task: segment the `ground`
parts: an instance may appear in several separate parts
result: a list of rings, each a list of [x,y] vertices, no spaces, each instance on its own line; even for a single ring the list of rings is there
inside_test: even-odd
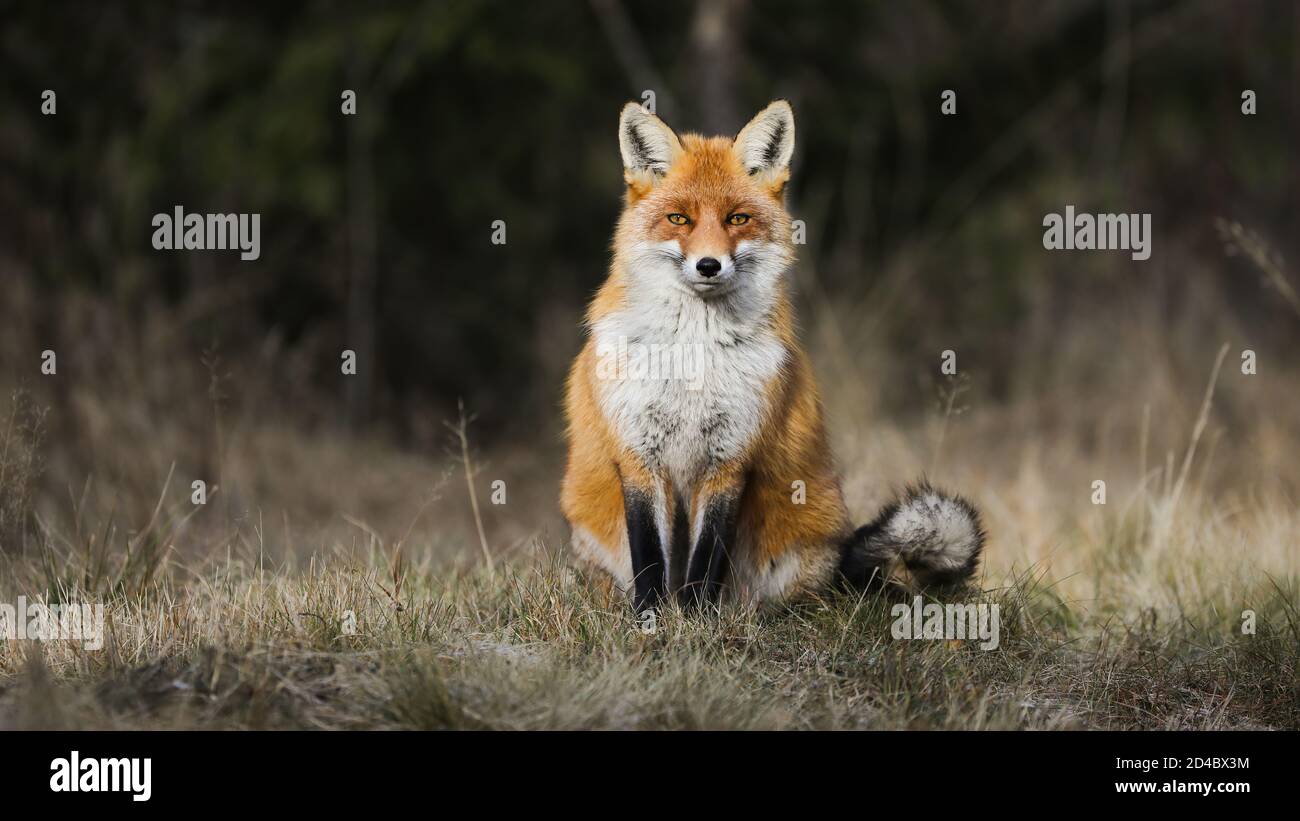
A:
[[[1300,621],[1296,590],[1265,584],[1231,610],[1202,601],[1175,612],[1137,611],[1126,619],[1113,607],[1087,608],[1064,601],[1050,581],[1032,570],[969,599],[1000,605],[1000,647],[982,651],[976,641],[895,640],[888,599],[840,596],[792,609],[758,613],[736,607],[698,616],[662,611],[651,633],[607,587],[574,571],[560,555],[544,553],[466,569],[410,565],[376,545],[358,555],[331,552],[295,570],[260,567],[255,557],[230,554],[201,565],[151,568],[145,561],[100,575],[79,559],[29,571],[48,574],[48,589],[93,588],[107,605],[108,642],[94,653],[72,643],[11,642],[0,659],[0,725],[10,728],[807,729],[869,728],[1042,729],[1300,728]],[[1258,614],[1255,635],[1242,635],[1240,610],[1248,606]]]
[[[0,728],[907,728],[1300,729],[1300,462],[1300,418],[1290,413],[1299,379],[1274,354],[1261,354],[1269,370],[1247,374],[1231,348],[1160,345],[1154,324],[1118,336],[1137,356],[1112,358],[1077,344],[1019,372],[1062,385],[999,398],[964,392],[962,377],[942,381],[937,411],[911,415],[884,402],[863,374],[905,375],[914,363],[885,359],[857,342],[814,346],[849,509],[864,522],[905,482],[921,476],[969,497],[983,513],[990,536],[983,569],[961,600],[999,605],[999,647],[982,651],[980,642],[894,639],[892,600],[839,595],[791,609],[755,612],[734,606],[690,617],[666,608],[651,632],[608,585],[572,566],[556,506],[563,442],[553,421],[537,423],[545,433],[507,447],[461,447],[459,423],[433,447],[303,422],[304,404],[271,414],[274,385],[259,385],[250,366],[209,390],[186,358],[146,357],[103,384],[74,379],[60,396],[16,397],[0,439],[0,603],[86,601],[105,605],[106,642],[94,651],[72,642],[0,641]],[[193,481],[207,479],[207,504],[195,505]]]

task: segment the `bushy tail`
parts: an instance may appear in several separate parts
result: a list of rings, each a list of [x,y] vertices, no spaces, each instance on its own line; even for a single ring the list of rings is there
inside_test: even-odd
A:
[[[975,573],[986,534],[976,509],[963,498],[944,494],[923,481],[907,489],[901,498],[883,509],[875,520],[857,530],[843,545],[840,569],[846,583],[856,590],[880,589],[888,582],[897,562],[901,560],[916,582],[923,587],[947,587],[959,585]]]

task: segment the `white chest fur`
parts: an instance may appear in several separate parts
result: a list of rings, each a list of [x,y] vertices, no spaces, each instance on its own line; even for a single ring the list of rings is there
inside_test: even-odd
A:
[[[597,355],[597,393],[603,411],[622,443],[638,455],[652,471],[669,477],[677,493],[687,498],[700,479],[718,466],[744,454],[753,443],[768,409],[770,384],[786,361],[787,350],[763,322],[747,322],[730,315],[726,308],[684,293],[681,297],[654,300],[652,305],[631,305],[597,322],[593,329]]]

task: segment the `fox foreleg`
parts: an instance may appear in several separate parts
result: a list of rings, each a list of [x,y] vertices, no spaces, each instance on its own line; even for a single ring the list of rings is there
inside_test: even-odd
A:
[[[727,471],[707,481],[697,494],[693,513],[691,546],[686,567],[685,581],[680,596],[683,606],[688,607],[718,603],[736,543],[741,495],[743,491],[743,476],[737,471]]]

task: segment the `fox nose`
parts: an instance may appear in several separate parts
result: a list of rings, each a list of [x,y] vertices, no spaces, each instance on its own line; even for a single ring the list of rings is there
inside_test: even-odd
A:
[[[696,266],[697,270],[703,277],[710,278],[718,274],[722,267],[721,263],[716,258],[706,257],[699,260]]]

